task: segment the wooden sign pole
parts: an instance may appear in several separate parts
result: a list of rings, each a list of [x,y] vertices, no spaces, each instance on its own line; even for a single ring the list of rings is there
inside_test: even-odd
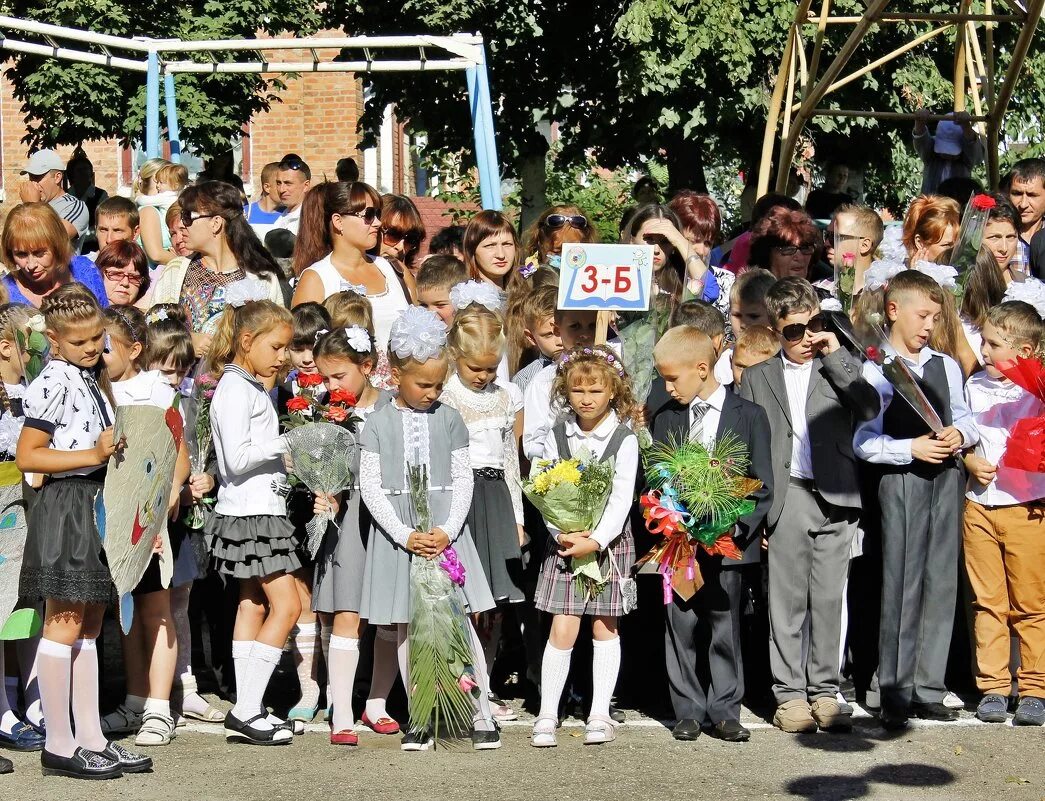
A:
[[[596,326],[594,345],[605,345],[608,340],[608,332],[611,312],[607,311],[597,311]]]

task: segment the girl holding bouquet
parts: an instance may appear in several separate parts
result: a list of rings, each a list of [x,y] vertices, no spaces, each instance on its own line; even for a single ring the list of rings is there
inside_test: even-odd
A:
[[[540,712],[533,726],[532,744],[536,747],[555,747],[558,705],[569,671],[571,655],[583,615],[593,616],[593,699],[583,742],[597,745],[615,740],[615,725],[609,715],[609,704],[619,673],[621,653],[617,619],[624,613],[624,597],[617,578],[628,575],[634,563],[634,544],[628,523],[639,462],[638,439],[626,424],[636,409],[624,367],[614,352],[603,345],[573,349],[560,359],[552,396],[571,411],[567,418],[551,429],[543,450],[549,460],[570,459],[584,450],[601,463],[613,462],[612,488],[600,519],[591,531],[562,532],[545,516],[551,538],[557,547],[550,550],[543,563],[535,599],[536,608],[555,615],[542,663]],[[598,553],[598,567],[603,580],[596,595],[582,587],[571,571],[570,560]]]
[[[465,611],[474,614],[496,607],[466,523],[473,493],[468,431],[459,413],[439,400],[447,376],[446,327],[433,312],[412,305],[403,311],[390,328],[389,351],[392,381],[399,391],[396,400],[376,410],[368,419],[361,438],[360,493],[374,520],[367,547],[359,616],[375,625],[396,625],[400,652],[406,655],[411,591],[411,559],[438,559],[452,544],[467,573],[462,590]],[[479,750],[499,748],[500,740],[490,707],[487,674],[482,646],[470,621],[466,621],[474,658],[475,677],[480,689],[478,713],[474,716],[473,746]],[[408,471],[427,467],[427,497],[433,528],[423,532],[414,509]],[[433,741],[429,733],[412,730],[403,737],[403,751],[427,750]],[[415,680],[408,676],[408,690]]]

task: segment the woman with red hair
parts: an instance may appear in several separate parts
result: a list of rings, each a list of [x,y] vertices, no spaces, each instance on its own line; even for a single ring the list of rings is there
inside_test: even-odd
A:
[[[690,244],[693,252],[707,265],[711,250],[721,243],[721,215],[718,205],[710,195],[682,189],[669,203],[669,207],[678,217],[682,227],[682,234]],[[719,287],[719,294],[712,304],[721,311],[727,322],[727,330],[730,316],[729,307],[730,295],[735,276],[727,270],[712,266],[708,269],[716,277]]]
[[[911,204],[904,219],[902,241],[907,251],[910,264],[914,264],[919,261],[935,262],[954,246],[959,231],[961,211],[957,202],[952,199],[933,195],[923,195],[916,198]]]
[[[777,207],[756,224],[752,232],[749,266],[767,269],[779,279],[787,277],[799,277],[812,281],[817,279],[812,274],[813,265],[823,246],[822,236],[813,221],[806,212]]]

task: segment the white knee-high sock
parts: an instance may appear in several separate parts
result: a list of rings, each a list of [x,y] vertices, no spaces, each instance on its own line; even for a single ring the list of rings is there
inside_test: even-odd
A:
[[[255,641],[232,640],[232,655],[234,666],[234,672],[238,698],[241,691],[244,689],[247,678],[247,668],[254,642]]]
[[[548,642],[545,647],[542,663],[541,674],[541,702],[539,716],[557,720],[559,703],[569,672],[572,649],[559,649]]]
[[[327,708],[332,705],[331,695],[330,678],[331,671],[329,659],[329,650],[332,633],[332,625],[324,625],[320,619],[320,640],[323,657],[323,663],[326,674],[325,698]]]
[[[593,640],[593,692],[591,712],[591,716],[609,717],[610,700],[614,691],[619,673],[621,657],[620,637],[610,640]]]
[[[282,649],[254,641],[251,649],[251,653],[244,670],[244,687],[237,691],[237,702],[233,710],[234,717],[244,722],[264,713],[263,698],[272,675],[281,657]],[[273,726],[265,717],[252,725],[265,731]]]
[[[72,650],[71,685],[71,700],[76,739],[77,744],[90,751],[99,752],[105,749],[108,742],[101,728],[99,705],[99,674],[98,659],[95,638],[84,638],[77,641]]]
[[[471,618],[466,618],[473,652],[475,676],[479,691],[479,695],[476,703],[478,708],[473,718],[474,729],[482,731],[493,731],[495,727],[489,698],[490,692],[489,676],[483,646]]]
[[[16,647],[23,686],[26,719],[34,725],[38,726],[44,721],[44,715],[41,704],[41,696],[38,679],[37,651],[42,638],[39,634],[34,637],[18,641]]]
[[[298,623],[296,632],[292,640],[292,646],[301,695],[296,707],[312,708],[318,706],[320,689],[317,679],[317,665],[316,652],[320,645],[318,620],[311,623]]]
[[[365,709],[366,718],[372,722],[389,717],[386,708],[387,698],[394,683],[397,671],[397,629],[393,626],[379,626],[375,635],[371,687]]]
[[[38,669],[37,679],[40,687],[40,699],[46,724],[46,750],[54,755],[71,757],[76,747],[70,712],[71,677],[72,673],[72,646],[41,638],[38,646],[36,662]]]
[[[328,700],[333,706],[332,723],[332,731],[336,733],[352,729],[355,722],[352,705],[352,696],[356,672],[359,660],[359,640],[355,638],[332,636],[330,640],[328,670],[332,697]]]

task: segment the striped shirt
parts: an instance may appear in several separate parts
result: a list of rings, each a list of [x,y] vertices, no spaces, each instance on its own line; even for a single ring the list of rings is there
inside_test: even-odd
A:
[[[50,201],[51,206],[60,218],[70,223],[77,231],[78,236],[82,236],[87,232],[89,225],[89,211],[87,205],[80,199],[68,193],[63,193]]]

